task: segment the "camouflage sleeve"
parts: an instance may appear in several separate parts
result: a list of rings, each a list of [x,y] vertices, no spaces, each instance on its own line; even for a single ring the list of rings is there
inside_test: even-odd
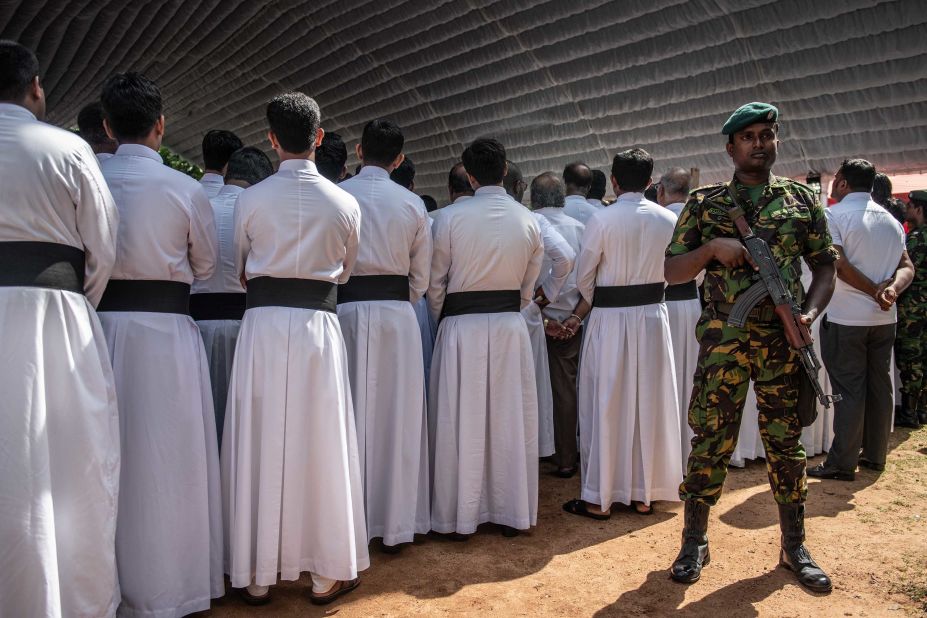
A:
[[[700,204],[694,197],[690,197],[685,206],[682,210],[676,224],[672,239],[665,251],[666,257],[684,254],[694,250],[701,246]]]
[[[910,258],[915,268],[915,272],[918,276],[922,270],[927,266],[927,244],[924,243],[922,235],[919,233],[907,235],[906,248]]]
[[[827,219],[824,208],[817,197],[809,191],[803,191],[802,199],[809,207],[811,218],[804,250],[802,254],[809,267],[813,268],[833,262],[839,257],[833,245],[831,236],[828,230]]]

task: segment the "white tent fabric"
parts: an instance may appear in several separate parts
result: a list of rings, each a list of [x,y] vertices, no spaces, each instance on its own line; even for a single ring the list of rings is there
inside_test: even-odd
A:
[[[447,173],[468,141],[483,135],[497,136],[528,177],[578,159],[605,170],[616,150],[641,145],[654,155],[658,172],[670,166],[699,168],[702,183],[728,178],[731,169],[719,128],[734,107],[753,100],[771,101],[781,109],[782,143],[776,173],[799,178],[811,170],[831,173],[845,156],[865,156],[889,173],[927,170],[927,59],[926,12],[917,0],[845,0],[839,3],[796,0],[581,0],[570,3],[535,0],[339,0],[259,2],[240,0],[177,0],[125,3],[112,0],[14,0],[0,4],[0,37],[16,39],[36,50],[42,64],[51,122],[72,125],[80,108],[97,97],[103,80],[114,71],[139,70],[157,81],[163,90],[167,117],[166,145],[197,162],[203,133],[213,127],[234,130],[248,143],[266,148],[265,102],[281,91],[296,89],[314,96],[322,107],[324,129],[339,132],[351,148],[368,119],[387,116],[404,127],[407,154],[417,164],[416,190],[444,201]]]

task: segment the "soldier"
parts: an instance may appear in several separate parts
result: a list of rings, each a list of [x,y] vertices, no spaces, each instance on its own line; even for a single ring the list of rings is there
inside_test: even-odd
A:
[[[924,334],[927,323],[927,279],[924,275],[927,270],[927,240],[924,235],[925,210],[927,210],[927,189],[910,192],[905,218],[911,228],[906,239],[907,250],[915,270],[914,279],[910,286],[898,299],[898,334],[895,344],[896,362],[900,371],[902,399],[900,412],[896,414],[894,426],[916,428],[927,423],[927,385],[924,381],[923,355],[924,351]]]
[[[754,379],[759,409],[759,428],[765,447],[769,478],[778,507],[782,534],[780,563],[796,572],[799,582],[813,591],[830,592],[832,583],[804,548],[804,502],[807,493],[805,452],[800,439],[802,427],[797,413],[799,366],[797,354],[791,349],[768,297],[753,309],[744,328],[729,327],[725,321],[740,293],[751,287],[755,265],[740,240],[729,212],[733,205],[727,189],[734,191],[755,234],[767,242],[797,301],[804,301],[802,321],[808,326],[825,308],[834,289],[836,253],[827,230],[824,210],[811,189],[790,179],[775,177],[770,171],[777,157],[778,109],[765,103],[750,103],[736,110],[722,128],[735,169],[733,181],[695,189],[680,216],[672,241],[666,250],[665,275],[669,285],[691,281],[702,269],[706,270],[704,283],[707,306],[696,328],[700,349],[687,420],[695,435],[685,478],[678,492],[686,504],[682,548],[670,571],[673,579],[684,584],[698,581],[702,567],[709,562],[707,531],[709,508],[719,500],[731,454],[735,447],[749,381]],[[806,259],[814,279],[804,300],[800,282],[800,258]]]

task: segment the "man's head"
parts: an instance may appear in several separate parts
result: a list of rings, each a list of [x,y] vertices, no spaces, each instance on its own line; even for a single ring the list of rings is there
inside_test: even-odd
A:
[[[347,148],[338,132],[325,133],[320,145],[316,150],[315,162],[318,169],[322,176],[335,183],[342,181],[347,174],[346,162],[347,158]]]
[[[776,161],[778,142],[778,109],[770,104],[754,102],[742,106],[733,112],[723,127],[721,133],[728,136],[727,151],[733,162],[736,171],[748,173],[768,173]]]
[[[202,141],[202,150],[206,172],[223,173],[232,153],[242,148],[243,144],[237,135],[229,131],[213,129],[207,132]]]
[[[449,200],[452,203],[461,196],[472,196],[474,192],[468,179],[467,173],[462,162],[457,162],[451,169],[448,176],[448,188]]]
[[[144,144],[155,150],[159,149],[164,133],[164,121],[161,91],[155,83],[139,73],[129,72],[112,75],[104,84],[101,95],[105,126],[108,134],[121,144],[126,143]]]
[[[437,210],[438,208],[437,202],[434,197],[426,194],[420,196],[425,206],[427,212],[432,212]]]
[[[885,173],[876,173],[873,183],[871,194],[872,200],[886,208],[893,194],[891,180]]]
[[[854,192],[860,192],[871,193],[876,174],[874,166],[869,162],[863,159],[851,159],[843,161],[835,176],[831,189],[831,197],[839,202],[847,195]]]
[[[319,106],[311,97],[299,92],[291,92],[275,96],[267,106],[267,117],[270,130],[268,134],[269,141],[281,160],[302,158],[307,159],[312,158],[315,149],[322,141],[324,133],[320,126],[321,119]]]
[[[674,203],[686,202],[690,191],[691,176],[689,171],[677,167],[666,171],[661,177],[657,187],[657,202],[662,206],[667,206]]]
[[[592,182],[589,190],[586,196],[589,199],[598,200],[600,201],[604,199],[607,187],[607,179],[605,173],[597,169],[592,169]]]
[[[367,123],[363,131],[361,141],[356,147],[356,154],[365,166],[372,165],[392,171],[403,163],[402,149],[404,144],[404,136],[399,126],[390,120],[382,119],[376,119]]]
[[[108,136],[103,125],[103,111],[101,103],[97,101],[90,104],[81,109],[78,115],[77,121],[80,136],[89,143],[95,154],[108,153],[115,153],[118,145],[115,140]]]
[[[414,191],[414,179],[416,172],[414,162],[409,158],[403,157],[401,161],[390,173],[390,180],[411,191]]]
[[[506,159],[506,164],[507,172],[503,179],[503,186],[510,197],[521,203],[527,188],[527,184],[524,179],[522,172],[516,164]]]
[[[914,227],[918,227],[924,224],[925,218],[925,214],[927,214],[927,190],[916,190],[909,193],[908,197],[909,201],[905,213],[905,220]]]
[[[593,177],[592,170],[585,163],[579,162],[574,162],[567,165],[563,171],[563,179],[566,195],[570,196],[575,195],[586,197],[592,185]]]
[[[562,208],[565,202],[564,186],[560,178],[553,172],[548,171],[538,175],[533,180],[531,184],[531,206],[532,210],[551,207]]]
[[[482,186],[501,186],[507,171],[505,148],[497,140],[490,138],[477,138],[464,151],[461,158],[472,187],[476,189]]]
[[[253,147],[244,147],[232,153],[227,163],[225,178],[225,183],[246,187],[256,184],[273,174],[273,167],[270,160],[260,149]]]
[[[39,79],[39,63],[34,53],[27,48],[13,41],[7,40],[0,40],[0,102],[13,103],[24,107],[30,111],[39,119],[44,119],[45,113],[45,95]]]
[[[615,194],[643,192],[650,184],[653,167],[653,161],[651,157],[645,150],[638,148],[633,148],[617,153],[613,159],[611,180]]]

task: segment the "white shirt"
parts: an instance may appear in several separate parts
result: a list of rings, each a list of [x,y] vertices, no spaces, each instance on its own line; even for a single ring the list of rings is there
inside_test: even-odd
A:
[[[592,206],[597,209],[602,209],[606,207],[602,201],[598,199],[586,198],[586,202]]]
[[[114,154],[110,153],[98,153],[95,155],[99,163],[101,164],[105,161],[114,156]]]
[[[535,283],[540,272],[544,249],[538,224],[530,212],[507,195],[502,186],[487,186],[477,189],[474,196],[443,208],[434,223],[434,249],[428,298],[429,306],[435,320],[439,319],[446,294],[467,291],[520,290],[523,308],[532,301]]]
[[[214,217],[209,201],[197,181],[165,165],[157,152],[145,146],[136,144],[121,144],[115,156],[102,163],[103,175],[112,193],[119,212],[119,226],[116,261],[111,278],[122,280],[155,280],[176,281],[191,284],[194,278],[208,278],[214,272],[218,251]]]
[[[89,145],[76,135],[39,121],[30,111],[19,105],[0,103],[0,241],[25,241],[59,243],[81,249],[85,252],[85,294],[94,307],[98,303],[107,284],[115,259],[118,217],[114,202]]]
[[[905,249],[905,238],[903,228],[883,207],[872,201],[869,193],[855,192],[847,195],[839,202],[825,210],[828,226],[834,245],[840,245],[848,262],[877,284],[893,276]],[[882,311],[877,302],[869,296],[846,283],[838,277],[832,299],[827,308],[827,320],[838,324],[852,326],[864,326],[892,324],[898,319],[895,305],[888,311]]]
[[[560,235],[569,245],[577,257],[580,252],[581,240],[585,226],[575,219],[565,214],[561,207],[549,207],[534,211],[546,218]],[[567,318],[573,311],[579,301],[580,295],[576,287],[576,271],[574,266],[560,291],[559,297],[542,310],[545,316],[559,320]]]
[[[224,179],[222,175],[210,172],[206,172],[199,181],[207,195],[208,198],[211,199],[216,196],[225,184]]]
[[[664,282],[663,264],[665,248],[671,241],[677,217],[666,209],[644,198],[642,193],[626,193],[619,196],[617,201],[588,220],[581,243],[581,249],[576,268],[576,280],[577,286],[584,299],[591,304],[596,286],[623,286]]]
[[[360,231],[358,253],[351,275],[409,275],[410,302],[415,302],[424,295],[427,290],[432,256],[432,240],[430,232],[430,218],[420,197],[391,180],[387,171],[377,166],[368,165],[363,167],[357,175],[339,184],[340,188],[354,196],[359,205],[363,221]]]
[[[573,269],[576,252],[542,214],[533,212],[536,221],[540,229],[544,251],[540,277],[536,284],[542,288],[547,299],[553,301],[558,299],[562,289]]]
[[[672,212],[677,218],[680,216],[682,211],[686,204],[682,202],[676,202],[667,205],[666,208]]]
[[[349,278],[357,255],[361,213],[356,199],[320,174],[312,160],[294,159],[281,162],[277,173],[241,193],[236,209],[235,240],[238,270],[243,268],[247,279],[262,276],[309,279],[343,283]]]
[[[245,293],[240,281],[240,273],[237,269],[234,241],[234,220],[235,206],[239,196],[245,189],[235,185],[224,185],[217,195],[210,200],[213,211],[218,237],[218,259],[215,271],[212,276],[205,280],[193,282],[192,293]]]
[[[577,195],[566,196],[563,212],[567,215],[585,224],[590,217],[600,210],[587,202],[585,197]]]

